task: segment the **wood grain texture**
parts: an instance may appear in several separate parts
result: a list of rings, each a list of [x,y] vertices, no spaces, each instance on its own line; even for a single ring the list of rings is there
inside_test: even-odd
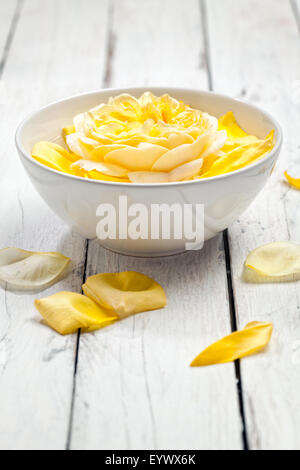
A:
[[[0,73],[3,66],[3,62],[5,61],[7,50],[5,53],[5,49],[9,44],[10,34],[13,24],[15,16],[19,12],[17,12],[19,4],[18,0],[13,0],[9,2],[2,1],[0,4],[0,53],[1,57],[0,64]]]
[[[267,109],[275,115],[283,127],[285,141],[279,162],[267,186],[249,209],[229,230],[234,287],[238,325],[241,329],[250,320],[265,320],[274,322],[275,333],[266,353],[243,360],[241,366],[250,447],[254,449],[299,449],[300,401],[299,395],[300,383],[299,358],[300,333],[299,310],[299,283],[255,285],[243,283],[241,276],[243,262],[248,252],[261,244],[276,240],[300,240],[299,204],[300,193],[290,187],[284,182],[283,171],[288,167],[293,167],[299,159],[300,138],[298,129],[300,114],[300,48],[299,33],[290,2],[280,0],[250,1],[224,0],[220,9],[220,0],[207,0],[211,71],[214,90],[247,99]]]
[[[89,335],[81,335],[77,373],[73,428],[71,438],[71,449],[219,449],[241,448],[241,428],[235,379],[234,366],[229,364],[213,368],[191,369],[188,363],[210,342],[230,332],[230,322],[222,238],[218,237],[208,243],[201,252],[161,259],[142,259],[123,257],[99,248],[96,242],[90,243],[86,275],[104,272],[136,270],[150,275],[166,288],[169,305],[164,310],[145,313]],[[204,60],[204,52],[199,5],[197,1],[156,1],[120,1],[114,2],[110,38],[110,59],[106,84],[117,86],[128,85],[161,84],[207,88],[208,83]]]
[[[300,35],[300,0],[290,0],[291,8],[293,12],[293,13],[298,29]]]
[[[141,314],[92,335],[81,335],[78,367],[72,448],[150,449],[240,448],[240,434],[234,373],[232,364],[213,368],[195,369],[189,368],[189,364],[199,351],[215,339],[230,331],[224,274],[224,261],[220,238],[207,244],[201,252],[160,259],[149,260],[120,256],[99,248],[97,241],[90,245],[87,274],[131,270],[139,271],[151,276],[163,285],[167,292],[168,306],[163,310]]]
[[[144,85],[196,87],[206,89],[208,84],[202,29],[202,22],[198,0],[188,0],[184,2],[176,0],[145,0],[141,2],[134,0],[128,0],[124,2],[117,0],[115,4],[112,27],[113,36],[115,40],[114,49],[114,61],[112,65],[111,86],[139,86]]]
[[[61,290],[80,291],[83,275],[85,255],[85,240],[71,232],[46,206],[34,191],[19,162],[14,144],[14,130],[23,116],[50,101],[78,92],[99,86],[105,63],[106,19],[108,10],[107,2],[90,1],[88,10],[84,0],[72,0],[72,9],[68,0],[43,2],[36,0],[25,0],[3,72],[3,77],[7,90],[6,104],[1,108],[0,133],[1,137],[0,160],[0,179],[1,193],[0,216],[0,247],[17,246],[27,249],[51,251],[58,250],[71,257],[73,262],[72,270],[68,277],[57,285],[38,295],[39,297]],[[0,449],[59,449],[65,447],[67,436],[72,393],[76,335],[64,338],[42,325],[38,314],[33,306],[34,295],[22,295],[0,290],[0,308],[1,314],[0,339]]]

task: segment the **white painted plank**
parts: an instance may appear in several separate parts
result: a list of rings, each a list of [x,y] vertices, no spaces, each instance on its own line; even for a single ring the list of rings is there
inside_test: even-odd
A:
[[[134,269],[150,275],[166,288],[169,304],[164,310],[142,314],[95,333],[81,336],[71,448],[76,449],[195,449],[225,449],[241,447],[241,431],[233,364],[213,368],[191,369],[188,364],[206,345],[230,331],[224,259],[221,236],[207,243],[202,252],[161,259],[141,259],[118,256],[99,248],[96,242],[90,244],[87,271],[88,275],[100,272],[111,272]],[[116,86],[127,85],[162,84],[184,86],[192,85],[207,88],[207,77],[203,64],[199,69],[198,60],[204,53],[198,2],[190,0],[185,2],[170,0],[162,2],[156,0],[150,2],[120,1],[115,3],[113,30],[115,55],[111,67],[111,83]]]
[[[242,360],[242,375],[250,445],[253,449],[299,449],[300,397],[299,344],[300,336],[299,305],[299,283],[275,285],[252,285],[241,282],[241,274],[243,262],[248,252],[257,246],[273,240],[300,240],[299,206],[300,194],[288,186],[283,180],[283,171],[299,160],[300,139],[298,130],[300,115],[299,90],[295,94],[294,87],[300,77],[300,42],[295,20],[293,16],[289,1],[273,0],[222,1],[222,8],[219,0],[209,0],[207,4],[209,24],[212,72],[214,89],[235,96],[244,96],[256,104],[263,106],[275,115],[283,127],[285,140],[279,163],[267,186],[247,212],[229,230],[236,304],[239,328],[252,320],[265,320],[274,322],[275,332],[270,347],[265,354]]]
[[[38,295],[40,297],[62,289],[80,291],[83,271],[85,241],[80,237],[71,233],[67,227],[49,210],[32,188],[18,159],[14,144],[14,133],[16,126],[24,115],[52,100],[99,86],[99,78],[104,74],[107,2],[90,1],[88,10],[84,0],[73,0],[71,8],[69,0],[45,2],[37,0],[27,0],[24,4],[3,75],[7,88],[7,102],[1,109],[0,132],[1,139],[0,158],[0,191],[1,195],[0,214],[0,246],[19,246],[27,249],[51,251],[59,250],[73,259],[73,271],[68,277],[57,285]],[[60,449],[66,446],[69,414],[71,405],[76,335],[64,338],[42,325],[38,314],[33,307],[34,295],[18,295],[0,290],[0,449]]]
[[[11,27],[15,12],[18,2],[17,0],[12,0],[8,2],[2,1],[0,4],[0,53],[1,55],[4,50],[5,44],[6,44],[8,39],[9,33]]]
[[[77,381],[72,448],[97,449],[153,449],[238,448],[240,444],[239,422],[233,366],[229,365],[203,369],[191,369],[189,363],[203,347],[230,330],[226,292],[223,252],[219,247],[221,240],[209,241],[202,252],[185,254],[175,257],[148,260],[115,255],[98,247],[95,241],[89,249],[88,274],[132,270],[150,275],[165,287],[169,305],[163,310],[145,313],[93,334],[81,336]]]
[[[141,2],[134,0],[128,0],[124,2],[117,0],[114,14],[113,31],[115,38],[115,58],[112,70],[111,86],[139,86],[144,85],[196,87],[207,89],[207,76],[200,15],[198,0],[177,1],[169,0],[145,0]]]

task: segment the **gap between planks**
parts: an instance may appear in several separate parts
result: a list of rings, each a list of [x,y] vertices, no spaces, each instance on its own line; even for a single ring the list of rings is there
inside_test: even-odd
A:
[[[230,308],[232,330],[236,330],[235,301],[232,286],[232,276],[229,245],[228,240],[228,233],[226,230],[223,235],[227,276],[228,292]],[[0,79],[3,72],[18,23],[24,0],[18,0],[6,40],[2,57],[0,64]],[[206,0],[199,0],[199,4],[202,12],[202,28],[205,44],[205,58],[210,89],[213,90],[213,79],[210,64],[209,35],[208,34],[206,4]],[[108,87],[111,80],[113,56],[114,54],[114,45],[115,39],[109,23],[107,37],[107,50],[105,74],[103,80],[103,86]],[[79,330],[77,338],[74,367],[74,377],[71,408],[70,415],[70,423],[68,433],[67,448],[69,448],[72,432],[72,424],[74,407],[74,403],[76,387],[76,376],[78,360],[80,340],[80,332]],[[248,445],[245,418],[243,408],[243,393],[239,363],[236,363],[236,374],[241,415],[244,425],[243,434],[243,438],[245,449]],[[300,33],[300,18],[298,5],[296,0],[290,0],[291,7]],[[85,267],[83,277],[83,283],[85,280],[89,243],[86,239],[85,254]],[[110,7],[112,13],[113,15],[113,7]]]
[[[109,3],[108,20],[106,61],[105,73],[101,84],[105,88],[109,87],[112,79],[112,68],[114,53],[115,38],[112,27],[114,10],[113,2]],[[223,234],[223,238],[227,277],[227,283],[231,322],[231,328],[233,332],[237,329],[234,294],[233,293],[230,256],[230,252],[228,240],[228,233],[226,229]],[[205,60],[208,79],[209,89],[213,91],[213,80],[210,62],[210,50],[208,30],[206,4],[206,0],[199,0],[202,22],[202,31],[205,50]],[[2,75],[18,23],[20,16],[21,10],[25,0],[18,0],[8,34],[0,64],[0,79]],[[70,410],[68,431],[66,445],[66,449],[69,450],[71,445],[74,410],[76,391],[76,378],[80,344],[80,329],[77,336],[74,365],[74,369],[72,393]],[[235,371],[237,382],[237,387],[241,418],[243,426],[242,433],[244,448],[248,450],[248,443],[243,400],[243,392],[239,361],[235,362]],[[86,279],[87,264],[89,247],[89,240],[86,240],[83,279],[83,284]],[[291,0],[291,5],[299,28],[300,30],[299,10],[294,0]]]
[[[228,297],[229,303],[229,308],[231,327],[232,332],[237,331],[237,322],[235,304],[235,300],[233,288],[232,275],[231,260],[228,236],[228,231],[227,229],[223,231],[223,239],[225,258]],[[211,64],[210,45],[208,27],[207,11],[206,0],[199,0],[199,5],[201,13],[202,23],[202,32],[205,51],[204,57],[205,61],[208,79],[209,90],[213,92],[213,74]],[[236,360],[234,364],[235,366],[235,372],[240,415],[242,426],[242,439],[244,450],[249,450],[246,419],[244,403],[244,398],[240,365],[240,361]]]
[[[79,329],[77,333],[75,353],[74,368],[73,376],[72,391],[70,409],[68,426],[66,446],[65,445],[66,450],[70,450],[72,435],[73,422],[76,391],[76,382],[77,370],[79,354],[80,341],[81,329]],[[88,255],[89,241],[87,238],[85,242],[84,256],[85,256],[84,263],[83,276],[82,275],[83,284],[86,280],[86,276],[87,268]]]
[[[30,0],[25,2],[25,0],[15,0],[8,11],[6,24],[5,25],[5,34],[2,33],[0,38],[2,53],[0,57],[0,79],[7,74],[9,79],[11,76],[11,58],[14,54],[15,50],[20,49],[20,35],[23,36],[26,31],[28,32],[28,28],[33,20],[33,16],[37,14],[39,10],[36,8],[38,4],[36,0]],[[66,424],[66,429],[64,429],[62,434],[57,442],[57,446],[64,448],[66,443],[66,437],[68,434],[68,430],[70,403],[70,399],[73,393],[72,391],[73,381],[73,372],[76,373],[78,353],[76,350],[74,363],[74,346],[71,352],[70,385],[68,388],[67,396],[65,401],[66,405],[66,415],[64,421],[64,427]],[[86,267],[87,254],[86,253],[87,245],[88,241],[83,242],[82,250],[80,250],[80,265]],[[73,277],[79,280],[78,284],[81,285],[84,275],[81,270],[80,276],[76,273]],[[79,344],[79,337],[75,337],[72,343],[78,350]],[[64,349],[53,350],[54,353],[60,353],[64,351]],[[53,359],[49,352],[49,358],[42,360],[47,362]],[[6,304],[6,290],[4,293],[4,307]],[[21,219],[23,223],[23,209],[21,206]],[[41,20],[44,20],[48,17],[43,13]],[[33,445],[33,441],[29,441],[29,447]],[[26,45],[30,44],[31,36],[26,44]],[[78,4],[84,4],[81,0]],[[51,443],[49,439],[47,445]],[[52,14],[53,9],[49,10]],[[4,371],[6,368],[6,364],[3,369]],[[40,47],[36,50],[40,51]],[[79,286],[77,286],[77,292]]]
[[[299,7],[300,5],[297,0],[290,0],[290,3],[293,14],[296,22],[299,33],[300,35],[300,14]]]
[[[20,17],[21,11],[24,1],[25,0],[17,0],[17,2],[8,33],[4,47],[1,60],[0,61],[0,80],[1,80],[6,63],[11,46]]]
[[[108,7],[108,24],[107,29],[106,62],[105,71],[102,83],[103,88],[109,88],[112,80],[112,72],[116,38],[113,31],[114,4],[111,1]],[[227,287],[230,313],[231,331],[237,331],[237,324],[235,308],[235,302],[233,290],[232,279],[230,255],[230,251],[228,239],[228,230],[223,231],[223,239],[225,258],[227,281]],[[201,21],[202,37],[204,45],[204,57],[208,81],[209,90],[213,91],[213,79],[210,61],[210,49],[207,17],[206,0],[199,0],[199,5],[201,13]],[[244,408],[243,391],[240,367],[240,362],[238,359],[235,363],[235,373],[237,384],[237,391],[240,415],[242,424],[242,439],[244,450],[249,450],[245,413]],[[72,435],[76,390],[77,368],[79,357],[81,331],[78,330],[75,354],[73,382],[69,422],[66,446],[66,450],[70,450]],[[83,278],[83,284],[86,280],[87,263],[89,248],[89,240],[86,240],[84,269]]]
[[[112,80],[112,69],[115,47],[115,40],[116,40],[113,29],[114,7],[114,3],[112,0],[108,5],[107,28],[106,51],[104,75],[102,81],[102,88],[109,88]],[[77,335],[76,347],[75,352],[74,369],[72,393],[70,411],[66,446],[66,450],[70,450],[71,446],[74,413],[76,393],[77,369],[79,357],[80,343],[81,331],[79,328]],[[88,258],[90,242],[87,238],[84,252],[85,256],[82,283],[85,283],[86,279]]]

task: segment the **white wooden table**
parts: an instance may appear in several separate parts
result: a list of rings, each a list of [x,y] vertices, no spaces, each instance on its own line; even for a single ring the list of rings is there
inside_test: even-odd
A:
[[[245,255],[256,246],[274,240],[300,240],[299,193],[283,182],[283,171],[300,157],[299,119],[300,115],[300,3],[295,0],[67,0],[0,0],[0,76],[3,88],[0,99],[0,247],[13,246],[36,250],[59,250],[72,258],[74,269],[68,277],[39,296],[65,290],[79,291],[85,277],[98,272],[133,269],[147,273],[165,286],[169,301],[167,309],[139,315],[92,334],[62,337],[41,324],[33,305],[34,295],[19,295],[0,290],[0,449],[192,449],[300,449],[300,283],[275,285],[251,285],[243,283],[240,276]],[[14,145],[14,130],[24,115],[49,102],[77,93],[109,86],[130,86],[147,84],[212,89],[257,103],[273,113],[284,127],[285,142],[280,161],[267,186],[249,210],[222,235],[208,242],[202,251],[164,259],[144,260],[115,255],[71,232],[46,206],[34,191],[19,162]],[[194,369],[188,367],[189,361],[209,343],[252,320],[268,320],[274,322],[275,332],[267,353],[244,359],[241,363]]]

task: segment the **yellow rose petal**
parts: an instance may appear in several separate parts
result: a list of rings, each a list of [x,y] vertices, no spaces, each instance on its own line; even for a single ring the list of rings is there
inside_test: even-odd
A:
[[[118,319],[117,315],[111,312],[106,311],[89,298],[80,294],[72,292],[60,292],[45,298],[35,300],[35,306],[44,319],[47,325],[61,334],[64,335],[76,332],[80,328],[85,332],[96,330],[109,325]]]
[[[62,134],[70,152],[63,153],[57,149],[42,148],[32,156],[44,164],[61,171],[86,178],[111,181],[118,177],[117,182],[148,182],[157,178],[164,183],[215,176],[243,168],[273,149],[273,131],[265,140],[248,134],[238,124],[232,111],[219,119],[173,98],[168,95],[156,96],[148,91],[138,98],[125,94],[109,98],[108,102],[76,115],[73,120],[73,126],[64,127]],[[116,172],[111,168],[87,170],[76,165],[70,168],[68,161],[74,162],[79,159],[91,160],[124,168],[127,173]],[[179,167],[203,158],[203,167],[193,173],[192,166],[188,165],[177,171]],[[167,179],[163,173],[169,174]],[[139,175],[135,172],[145,172]],[[131,178],[126,177],[131,172]],[[182,176],[185,171],[188,175]],[[156,171],[156,175],[150,173]]]
[[[56,144],[49,142],[40,142],[34,145],[32,152],[32,157],[41,163],[55,170],[62,171],[67,173],[71,173],[70,166],[74,160],[74,156],[62,147]]]
[[[92,179],[104,181],[116,182],[123,183],[129,183],[130,181],[127,177],[122,178],[105,175],[106,174],[101,173],[96,170],[93,170],[86,173],[86,177]]]
[[[230,111],[219,119],[219,127],[218,125],[219,130],[224,130],[227,132],[228,138],[229,140],[234,139],[232,140],[239,139],[245,137],[249,136],[248,135],[238,124],[233,113],[233,112]]]
[[[193,160],[178,167],[169,172],[168,177],[170,182],[181,181],[187,178],[190,178],[199,173],[200,170],[203,164],[203,159],[201,158],[199,159]]]
[[[89,158],[89,155],[87,155],[85,150],[82,146],[80,142],[81,133],[76,132],[66,136],[66,143],[70,151],[76,155],[79,157],[84,158]]]
[[[73,163],[72,168],[77,167],[78,167],[87,171],[88,172],[95,170],[105,175],[110,176],[121,178],[126,177],[128,173],[128,170],[117,165],[101,162],[94,162],[96,161],[82,159],[77,161]]]
[[[84,293],[104,308],[114,310],[121,319],[130,315],[145,311],[158,309],[166,306],[166,296],[162,287],[152,279],[145,275],[137,272],[129,271],[128,272],[112,273],[104,273],[89,277],[83,287]]]
[[[216,152],[218,153],[213,153],[208,156],[203,160],[203,164],[201,168],[200,175],[207,173],[217,159],[224,155],[220,152]]]
[[[153,163],[158,159],[165,153],[168,152],[166,148],[155,145],[148,143],[140,143],[137,148],[133,147],[128,147],[118,150],[113,151],[105,155],[104,160],[105,162],[119,165],[134,171],[142,171],[151,170]]]
[[[76,132],[75,126],[73,124],[72,126],[68,126],[63,128],[62,131],[62,136],[66,144],[66,137],[71,134]]]
[[[92,155],[95,148],[99,146],[99,142],[97,140],[87,137],[83,136],[78,139],[78,142],[85,155],[85,159],[86,158],[90,159]]]
[[[294,187],[298,189],[300,189],[300,178],[294,178],[290,176],[287,172],[286,170],[284,173],[284,174],[288,182]]]
[[[125,145],[115,144],[109,144],[105,145],[100,145],[98,146],[91,152],[90,159],[94,161],[100,162],[104,161],[104,159],[105,155],[114,150],[120,150],[125,148],[126,146]]]
[[[188,134],[172,134],[170,135],[169,136],[166,145],[169,149],[172,149],[184,144],[193,143],[193,138]]]
[[[224,130],[220,130],[214,138],[206,148],[204,152],[202,153],[201,158],[205,158],[212,154],[214,154],[220,150],[224,145],[227,139],[227,132]]]
[[[60,279],[62,275],[71,260],[60,253],[50,252],[33,252],[11,247],[0,250],[0,281],[4,282],[11,288],[22,290],[28,290],[43,289]]]
[[[202,175],[202,177],[210,177],[231,172],[249,165],[258,159],[262,157],[267,153],[273,148],[273,132],[270,135],[266,137],[266,140],[258,140],[252,143],[244,144],[238,146],[215,161],[207,172]]]
[[[283,282],[296,280],[300,279],[300,245],[296,243],[287,241],[283,241],[266,244],[255,249],[246,258],[244,270],[244,277],[247,282]]]
[[[102,144],[108,145],[113,144],[113,139],[103,135],[103,134],[100,133],[93,130],[91,130],[90,133],[92,138],[98,141],[99,144],[104,145]]]
[[[197,158],[201,153],[205,147],[209,140],[209,135],[203,134],[194,143],[190,144],[184,144],[180,146],[166,152],[163,156],[158,159],[152,167],[152,170],[159,171],[165,171],[167,172],[178,166]]]
[[[233,333],[212,344],[203,351],[194,359],[190,365],[193,367],[205,366],[230,362],[240,358],[254,354],[266,347],[270,340],[272,335],[273,327],[272,323],[260,322],[252,322],[247,324],[244,329]]]
[[[133,183],[138,183],[136,184],[143,183],[165,183],[169,182],[169,178],[168,173],[164,172],[144,171],[139,171],[135,172],[131,172],[128,174],[129,180]]]

